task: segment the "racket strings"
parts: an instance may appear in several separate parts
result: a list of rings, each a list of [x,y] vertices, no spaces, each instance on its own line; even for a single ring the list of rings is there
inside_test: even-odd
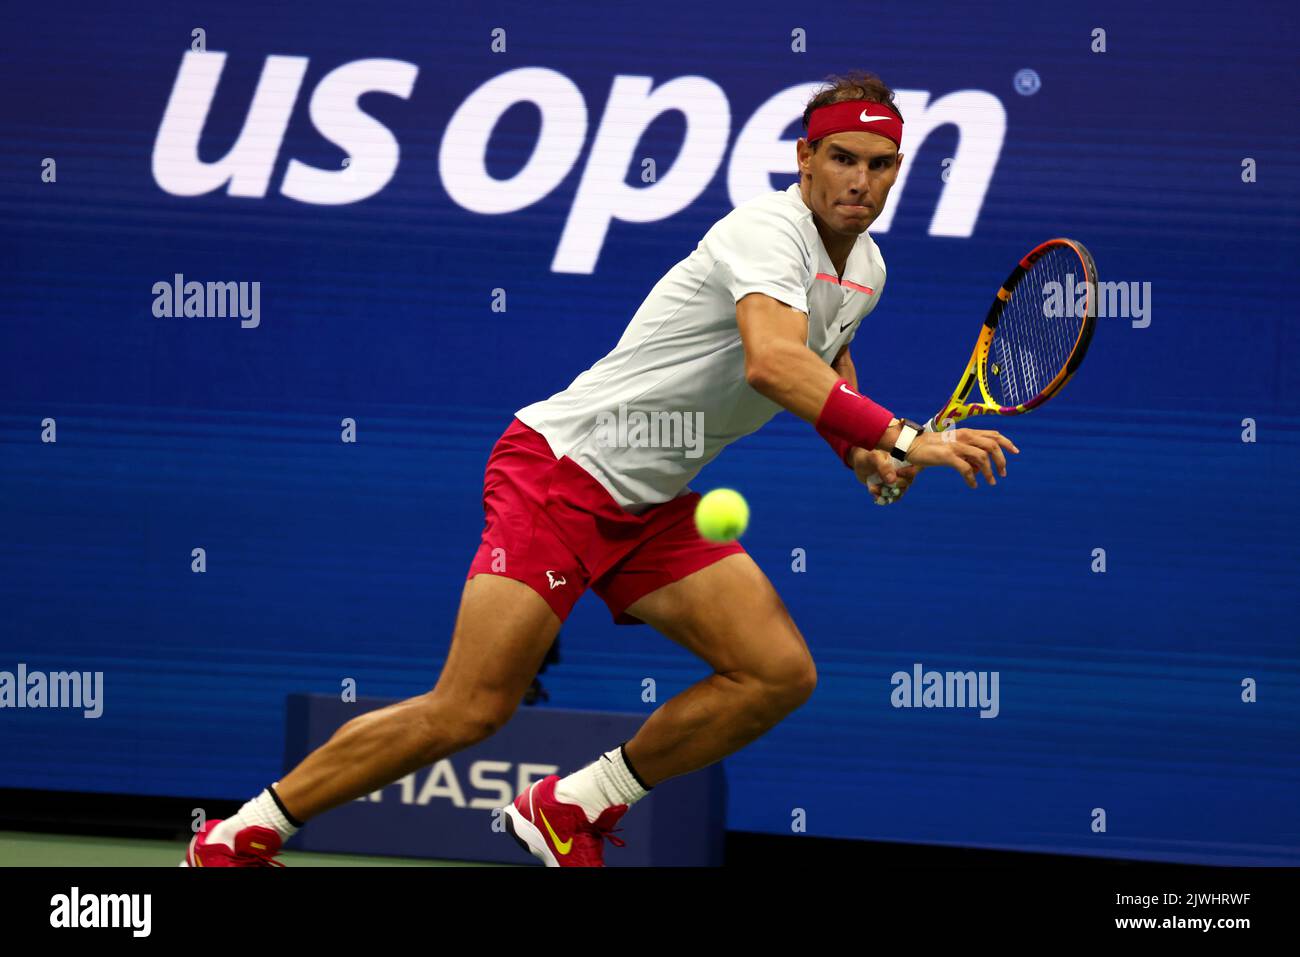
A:
[[[1078,255],[1066,246],[1050,250],[1030,268],[1012,292],[999,318],[987,361],[986,375],[991,397],[1003,406],[1017,406],[1028,402],[1040,394],[1065,366],[1073,350],[1085,317],[1088,299],[1083,293],[1088,278]]]

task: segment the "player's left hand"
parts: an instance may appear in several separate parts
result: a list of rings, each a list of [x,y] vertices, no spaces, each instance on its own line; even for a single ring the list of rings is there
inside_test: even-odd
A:
[[[892,457],[888,452],[880,450],[868,450],[859,448],[854,450],[854,466],[855,474],[859,481],[866,485],[876,504],[886,505],[896,501],[903,495],[924,467],[912,465],[897,467]],[[885,482],[872,482],[868,479],[878,475],[884,478]],[[894,477],[893,482],[889,481],[890,475]]]
[[[867,485],[877,504],[888,505],[899,500],[915,479],[924,466],[907,465],[897,470],[897,480],[891,485]]]

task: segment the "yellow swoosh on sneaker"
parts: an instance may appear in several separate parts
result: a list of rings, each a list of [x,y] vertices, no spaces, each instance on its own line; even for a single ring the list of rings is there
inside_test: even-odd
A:
[[[570,852],[573,842],[573,837],[566,841],[561,841],[545,817],[544,813],[539,808],[539,813],[549,833],[557,851],[561,855],[566,855]]]

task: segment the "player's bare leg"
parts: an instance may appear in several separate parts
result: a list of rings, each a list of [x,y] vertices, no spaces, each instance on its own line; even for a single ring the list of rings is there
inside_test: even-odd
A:
[[[466,582],[449,653],[436,686],[430,692],[354,718],[274,786],[292,816],[302,821],[374,790],[490,736],[510,719],[558,633],[560,621],[547,603],[532,589],[518,581],[483,573]]]
[[[747,554],[732,554],[638,600],[626,610],[692,651],[713,667],[714,673],[666,702],[650,716],[630,741],[601,755],[596,761],[565,777],[551,776],[521,795],[506,811],[515,839],[550,866],[603,866],[603,841],[617,841],[612,833],[622,814],[663,780],[708,766],[759,737],[807,700],[816,684],[815,666],[805,643],[771,584]]]
[[[710,765],[761,736],[807,700],[816,685],[816,670],[807,645],[769,580],[748,555],[736,553],[641,598],[626,610],[705,660],[715,672],[658,707],[623,749],[629,763],[646,786]]]
[[[243,805],[230,819],[208,821],[190,842],[183,866],[262,866],[273,864],[283,842],[310,818],[372,791],[489,736],[510,719],[558,632],[560,621],[542,597],[521,582],[482,573],[465,583],[449,655],[434,690],[350,720],[288,775]]]

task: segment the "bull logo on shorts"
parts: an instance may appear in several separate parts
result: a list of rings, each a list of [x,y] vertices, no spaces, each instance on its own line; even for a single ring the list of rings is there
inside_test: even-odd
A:
[[[567,584],[566,579],[562,576],[557,576],[552,570],[547,570],[546,574],[549,585],[552,590],[557,586]]]

